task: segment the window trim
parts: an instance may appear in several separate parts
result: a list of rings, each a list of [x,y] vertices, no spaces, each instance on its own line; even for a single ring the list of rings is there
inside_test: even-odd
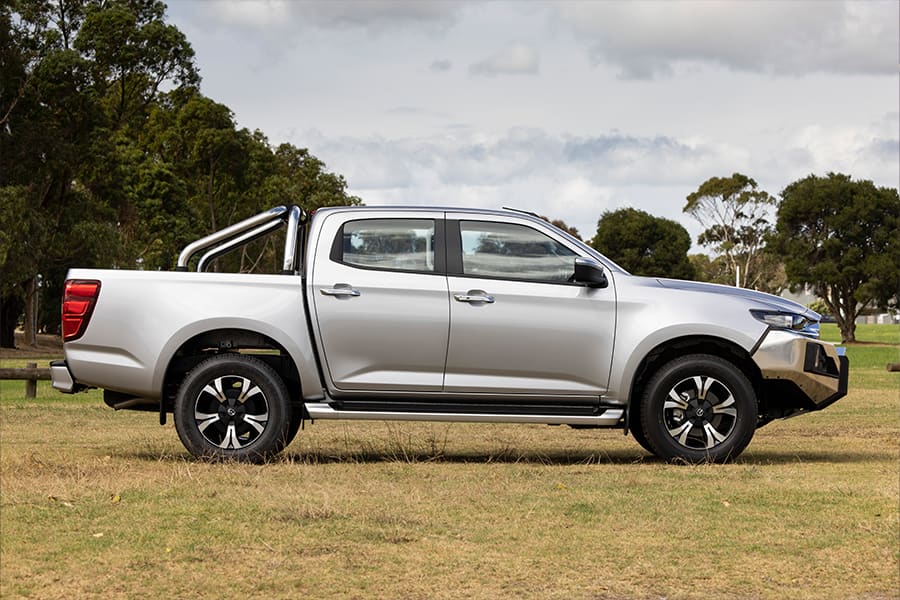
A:
[[[489,224],[499,223],[510,225],[516,225],[530,229],[543,235],[552,241],[559,243],[550,236],[536,228],[526,224],[501,221],[484,220],[466,218],[462,219],[446,219],[447,276],[473,279],[535,283],[553,285],[584,287],[584,284],[572,281],[547,280],[524,277],[502,276],[466,274],[463,269],[463,256],[460,221]],[[565,244],[560,244],[573,252],[573,275],[574,273],[574,259],[583,256]]]
[[[446,276],[446,254],[445,234],[446,226],[443,218],[377,217],[351,219],[342,223],[338,229],[332,242],[329,258],[333,262],[357,269],[369,271],[417,274]],[[373,266],[362,265],[345,261],[343,257],[343,248],[344,226],[349,223],[356,223],[363,221],[431,221],[434,225],[434,237],[433,250],[434,270],[419,270],[388,268]]]

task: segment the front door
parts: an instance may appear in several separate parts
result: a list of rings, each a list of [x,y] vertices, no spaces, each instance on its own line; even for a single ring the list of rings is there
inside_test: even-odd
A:
[[[450,302],[450,335],[444,386],[445,392],[457,394],[485,392],[507,396],[531,395],[544,400],[562,400],[576,396],[598,397],[607,390],[612,355],[615,325],[615,295],[612,278],[608,288],[590,288],[570,282],[578,253],[560,240],[525,223],[518,224],[493,221],[474,215],[472,220],[447,221],[448,250],[457,256],[448,258]]]

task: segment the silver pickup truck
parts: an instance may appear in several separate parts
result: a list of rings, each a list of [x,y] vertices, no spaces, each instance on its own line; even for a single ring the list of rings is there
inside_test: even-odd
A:
[[[319,209],[310,218],[296,206],[275,208],[188,245],[180,255],[176,272],[72,269],[66,282],[62,313],[65,360],[51,363],[53,386],[66,394],[98,386],[112,408],[158,411],[161,424],[171,412],[181,441],[194,456],[258,461],[278,453],[292,440],[305,419],[361,419],[536,423],[624,429],[648,451],[667,460],[723,462],[741,454],[757,429],[772,420],[821,409],[847,394],[848,361],[838,347],[818,340],[818,313],[776,296],[725,286],[633,276],[579,240],[530,213],[452,208],[356,207]],[[282,274],[268,275],[206,272],[216,257],[286,226]]]

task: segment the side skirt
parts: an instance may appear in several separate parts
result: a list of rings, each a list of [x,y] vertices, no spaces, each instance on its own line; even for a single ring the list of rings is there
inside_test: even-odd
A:
[[[327,403],[305,403],[305,409],[310,419],[390,420],[403,421],[481,422],[486,423],[532,423],[558,425],[583,425],[599,427],[610,427],[623,426],[624,408],[601,408],[596,410],[596,414],[586,415],[533,414],[517,414],[497,412],[451,412],[396,410],[365,410],[340,408]]]

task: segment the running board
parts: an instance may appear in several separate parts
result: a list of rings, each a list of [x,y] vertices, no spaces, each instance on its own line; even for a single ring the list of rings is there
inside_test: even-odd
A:
[[[483,413],[468,413],[384,411],[338,410],[326,403],[305,403],[305,408],[310,419],[387,420],[411,421],[473,422],[492,423],[532,423],[558,425],[582,425],[606,427],[613,427],[619,424],[624,413],[624,408],[605,408],[600,415],[554,415]]]

